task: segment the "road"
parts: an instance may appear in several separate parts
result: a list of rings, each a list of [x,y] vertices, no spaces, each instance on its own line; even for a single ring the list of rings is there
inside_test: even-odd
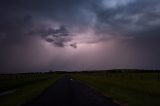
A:
[[[93,91],[93,90],[81,83],[72,79],[70,76],[67,76],[59,80],[54,84],[51,86],[37,98],[31,102],[25,105],[26,106],[118,106],[117,104],[113,103],[111,99],[105,97]]]

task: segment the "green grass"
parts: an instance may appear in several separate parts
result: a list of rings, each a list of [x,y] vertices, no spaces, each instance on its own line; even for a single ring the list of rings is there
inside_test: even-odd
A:
[[[6,95],[5,96],[1,96],[0,99],[0,106],[19,106],[34,99],[35,98],[40,94],[52,84],[58,79],[63,76],[59,74],[55,74],[51,75],[47,75],[49,76],[41,75],[47,77],[42,79],[42,77],[38,78],[37,79],[36,83],[34,80],[34,83],[32,82],[31,81],[29,85],[29,83],[22,86],[19,86],[18,90],[15,93]],[[19,82],[23,82],[24,79],[21,79],[23,80]],[[9,82],[8,85],[10,85]],[[12,87],[12,86],[13,85],[9,86]],[[31,79],[33,80],[32,77]],[[41,80],[38,80],[39,79]]]
[[[159,75],[156,73],[112,73],[98,72],[96,73],[89,73],[83,74],[85,73],[72,74],[73,77],[89,86],[99,92],[109,97],[113,98],[113,100],[121,104],[126,104],[130,106],[160,106],[160,84]],[[6,95],[4,96],[0,96],[0,106],[19,106],[34,99],[58,79],[63,76],[65,75],[62,74],[24,74],[20,75],[0,75],[0,92],[2,92],[10,90],[17,89],[17,91],[11,94]]]
[[[35,83],[38,81],[46,79],[50,77],[50,75],[48,74],[26,74],[18,75],[15,74],[11,75],[1,75],[0,78],[0,93],[5,91],[14,89],[18,88],[22,86],[24,86],[28,84]]]
[[[120,103],[121,104],[126,104],[130,106],[160,106],[160,81],[157,80],[157,74],[153,73],[107,73],[109,74],[103,73],[92,73],[88,74],[74,74],[73,77],[74,77],[82,82],[83,82],[94,89],[107,96],[113,98],[115,101]]]

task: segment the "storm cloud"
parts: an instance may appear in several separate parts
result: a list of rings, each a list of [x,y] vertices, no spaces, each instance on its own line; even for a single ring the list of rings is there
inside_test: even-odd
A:
[[[126,68],[158,69],[160,68],[160,57],[159,55],[160,51],[159,47],[160,43],[160,1],[158,0],[86,0],[16,0],[1,0],[0,3],[0,68],[2,73],[8,72],[47,71],[51,69],[56,70],[64,70],[68,71],[75,70],[84,70]]]

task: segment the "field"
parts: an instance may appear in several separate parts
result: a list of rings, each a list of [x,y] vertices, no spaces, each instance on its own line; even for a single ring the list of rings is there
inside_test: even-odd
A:
[[[0,106],[19,106],[26,103],[27,102],[31,101],[39,95],[57,80],[61,78],[65,75],[69,75],[71,76],[78,81],[88,86],[97,92],[112,99],[117,103],[122,105],[123,106],[160,106],[160,73],[156,72],[107,72],[104,71],[100,72],[83,72],[77,73],[79,72],[71,73],[40,73],[16,74],[0,75]]]
[[[96,72],[94,73],[83,73],[73,74],[72,76],[76,79],[84,83],[88,86],[94,89],[98,92],[101,93],[106,96],[111,98],[116,102],[122,105],[127,106],[160,106],[160,84],[159,73],[127,73],[129,72],[121,73],[108,73],[104,72],[98,73],[100,72]]]
[[[46,74],[36,73],[34,74],[22,74],[4,75],[0,75],[0,106],[19,106],[34,99],[36,97],[47,88],[52,84],[63,75],[57,74]]]

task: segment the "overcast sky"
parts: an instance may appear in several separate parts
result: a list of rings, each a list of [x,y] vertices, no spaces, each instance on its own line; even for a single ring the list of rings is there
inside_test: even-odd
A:
[[[33,72],[53,70],[61,70],[70,71],[104,69],[160,69],[160,0],[1,0],[0,3],[0,73],[11,72]]]

